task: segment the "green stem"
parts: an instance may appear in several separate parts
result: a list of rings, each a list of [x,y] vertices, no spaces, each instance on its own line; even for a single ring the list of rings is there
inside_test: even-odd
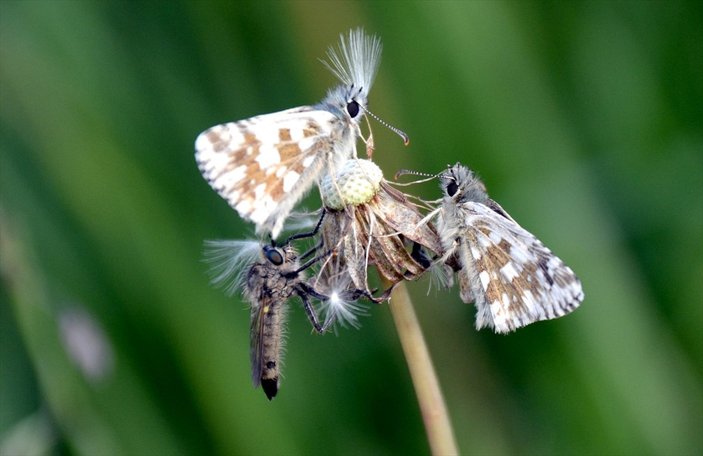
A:
[[[418,400],[426,430],[431,450],[434,455],[457,455],[458,451],[453,431],[444,400],[434,368],[409,295],[406,288],[405,283],[399,283],[393,291],[389,304],[407,362]]]

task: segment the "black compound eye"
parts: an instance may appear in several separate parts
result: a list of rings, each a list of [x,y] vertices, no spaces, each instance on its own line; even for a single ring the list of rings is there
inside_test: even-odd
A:
[[[347,103],[347,110],[349,114],[352,118],[354,118],[358,115],[360,108],[358,103],[354,100],[353,100]]]
[[[452,181],[447,185],[446,189],[447,195],[451,197],[455,195],[458,190],[458,186],[456,182]]]
[[[277,266],[283,264],[284,260],[282,253],[278,250],[274,248],[265,248],[264,253],[265,256],[268,261]]]

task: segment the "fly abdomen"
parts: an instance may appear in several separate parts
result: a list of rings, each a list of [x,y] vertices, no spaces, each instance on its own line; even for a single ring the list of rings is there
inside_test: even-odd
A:
[[[269,400],[276,396],[279,384],[280,365],[282,346],[282,336],[283,314],[281,304],[274,302],[263,306],[260,310],[261,314],[260,355],[260,383],[265,393]]]

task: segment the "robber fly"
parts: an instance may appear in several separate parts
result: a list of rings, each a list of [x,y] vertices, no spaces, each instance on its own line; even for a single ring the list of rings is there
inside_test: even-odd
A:
[[[335,321],[335,315],[331,312],[321,323],[311,300],[352,302],[364,297],[373,299],[369,294],[361,290],[348,289],[334,292],[329,296],[319,291],[307,282],[306,271],[327,256],[330,252],[318,253],[320,244],[300,256],[291,241],[314,237],[317,233],[324,217],[324,211],[315,228],[311,232],[295,234],[279,245],[273,239],[270,245],[261,245],[252,241],[211,241],[207,243],[209,260],[215,263],[215,269],[219,272],[212,282],[219,285],[226,280],[231,282],[228,288],[230,292],[243,289],[243,295],[250,305],[251,311],[250,338],[250,354],[254,387],[261,386],[269,400],[276,396],[279,386],[282,353],[284,348],[284,331],[289,298],[297,296],[302,301],[304,309],[316,333],[324,333]],[[245,269],[241,269],[242,263],[252,256],[254,246],[258,251],[258,258]]]

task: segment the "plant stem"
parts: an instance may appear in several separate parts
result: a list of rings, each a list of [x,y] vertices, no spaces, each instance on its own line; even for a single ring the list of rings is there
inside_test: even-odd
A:
[[[457,455],[458,451],[452,427],[434,368],[409,295],[406,288],[405,283],[399,283],[393,291],[389,304],[407,362],[418,400],[426,430],[431,450],[434,455]]]

